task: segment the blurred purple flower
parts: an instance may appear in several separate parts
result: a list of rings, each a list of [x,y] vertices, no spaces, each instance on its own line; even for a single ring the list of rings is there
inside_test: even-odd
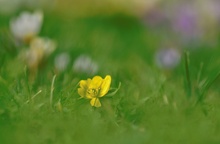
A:
[[[180,60],[180,56],[181,58],[179,51],[173,48],[168,48],[164,49],[161,49],[156,52],[155,56],[155,60],[156,64],[159,68],[166,69],[172,69],[176,67],[179,64]]]
[[[177,8],[175,11],[174,17],[172,17],[171,22],[172,27],[174,31],[178,34],[183,41],[187,42],[193,40],[198,40],[202,32],[202,31],[200,27],[200,22],[198,12],[196,8],[192,5],[187,4],[183,4],[179,6],[177,6]]]

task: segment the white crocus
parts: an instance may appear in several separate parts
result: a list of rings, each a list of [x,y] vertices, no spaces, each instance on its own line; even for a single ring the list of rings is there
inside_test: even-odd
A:
[[[30,44],[30,49],[37,49],[41,51],[42,51],[42,52],[44,56],[45,57],[49,56],[56,48],[56,43],[52,40],[48,38],[43,38],[37,37],[33,39]]]
[[[73,65],[73,71],[78,73],[82,73],[90,75],[92,75],[96,74],[98,70],[98,66],[97,63],[92,60],[89,56],[85,55],[82,55],[78,57],[75,61]]]
[[[24,11],[26,12],[22,12],[18,17],[14,18],[10,21],[10,29],[12,33],[16,39],[21,40],[25,42],[28,42],[36,36],[39,32],[41,28],[43,20],[43,13],[41,11],[37,11],[33,13],[31,13]]]
[[[30,44],[30,48],[26,51],[26,57],[25,55],[26,62],[29,68],[37,68],[40,63],[42,63],[42,61],[46,58],[55,50],[56,46],[55,42],[47,38],[41,38],[37,37],[32,40]]]
[[[59,71],[60,72],[64,71],[67,67],[70,61],[70,57],[69,54],[64,52],[65,53],[62,53],[56,56],[54,61],[55,69]]]

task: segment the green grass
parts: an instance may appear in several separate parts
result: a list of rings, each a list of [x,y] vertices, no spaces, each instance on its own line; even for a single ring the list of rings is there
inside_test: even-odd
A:
[[[147,29],[135,18],[121,15],[117,15],[109,17],[100,16],[85,18],[65,18],[48,13],[45,16],[45,21],[40,36],[47,36],[56,40],[58,46],[56,50],[49,58],[47,64],[44,68],[39,70],[34,82],[29,81],[29,73],[26,67],[17,57],[20,47],[14,46],[8,34],[7,22],[8,18],[2,16],[1,29],[0,64],[0,144],[23,144],[28,143],[35,144],[48,144],[93,143],[97,144],[102,143],[112,144],[143,143],[165,143],[169,144],[171,143],[216,144],[220,143],[220,90],[219,88],[220,80],[217,75],[220,70],[219,46],[215,48],[207,47],[202,47],[198,50],[190,51],[187,64],[189,69],[188,73],[190,77],[190,97],[188,97],[189,81],[186,77],[185,61],[183,56],[180,64],[176,69],[168,71],[158,69],[155,65],[153,60],[155,51],[160,45],[163,38],[154,34],[152,30]],[[79,99],[77,92],[77,83],[82,79],[86,79],[91,76],[73,73],[71,68],[73,60],[78,56],[84,53],[89,55],[99,63],[100,71],[97,73],[103,77],[107,74],[112,75],[112,83],[111,87],[117,87],[121,81],[121,87],[115,95],[101,98],[102,108],[95,108],[91,107],[88,100],[84,99]],[[57,74],[54,83],[54,87],[52,103],[50,102],[52,80],[55,74],[54,71],[53,60],[56,55],[64,51],[71,53],[71,63],[68,68],[64,73]],[[201,95],[204,97],[197,103]]]

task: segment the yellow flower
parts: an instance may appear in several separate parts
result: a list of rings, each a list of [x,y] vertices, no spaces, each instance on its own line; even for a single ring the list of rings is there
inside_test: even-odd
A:
[[[108,75],[103,79],[102,77],[98,76],[96,76],[91,79],[90,78],[86,80],[81,80],[79,83],[80,88],[78,88],[78,92],[80,96],[87,99],[91,99],[90,102],[91,106],[100,107],[101,107],[101,104],[99,98],[104,96],[105,95],[106,95],[109,90],[111,82],[111,77],[112,76]]]

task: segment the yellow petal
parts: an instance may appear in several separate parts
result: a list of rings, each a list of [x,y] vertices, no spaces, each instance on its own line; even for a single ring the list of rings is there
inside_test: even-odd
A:
[[[89,78],[88,78],[86,82],[87,82],[87,86],[89,86],[92,80]]]
[[[81,80],[79,83],[80,87],[84,89],[87,89],[88,85],[87,87],[87,81],[85,80]]]
[[[93,78],[89,86],[89,88],[91,88],[98,89],[101,85],[103,81],[103,80],[100,76],[97,76],[93,77]]]
[[[109,75],[107,75],[104,79],[102,84],[101,87],[99,95],[101,97],[105,95],[109,90],[111,82],[111,76]]]
[[[90,102],[91,106],[100,107],[101,107],[101,104],[99,99],[97,98],[93,98],[93,100],[92,98]]]
[[[78,93],[81,97],[85,97],[86,96],[86,92],[84,88],[78,88]]]

